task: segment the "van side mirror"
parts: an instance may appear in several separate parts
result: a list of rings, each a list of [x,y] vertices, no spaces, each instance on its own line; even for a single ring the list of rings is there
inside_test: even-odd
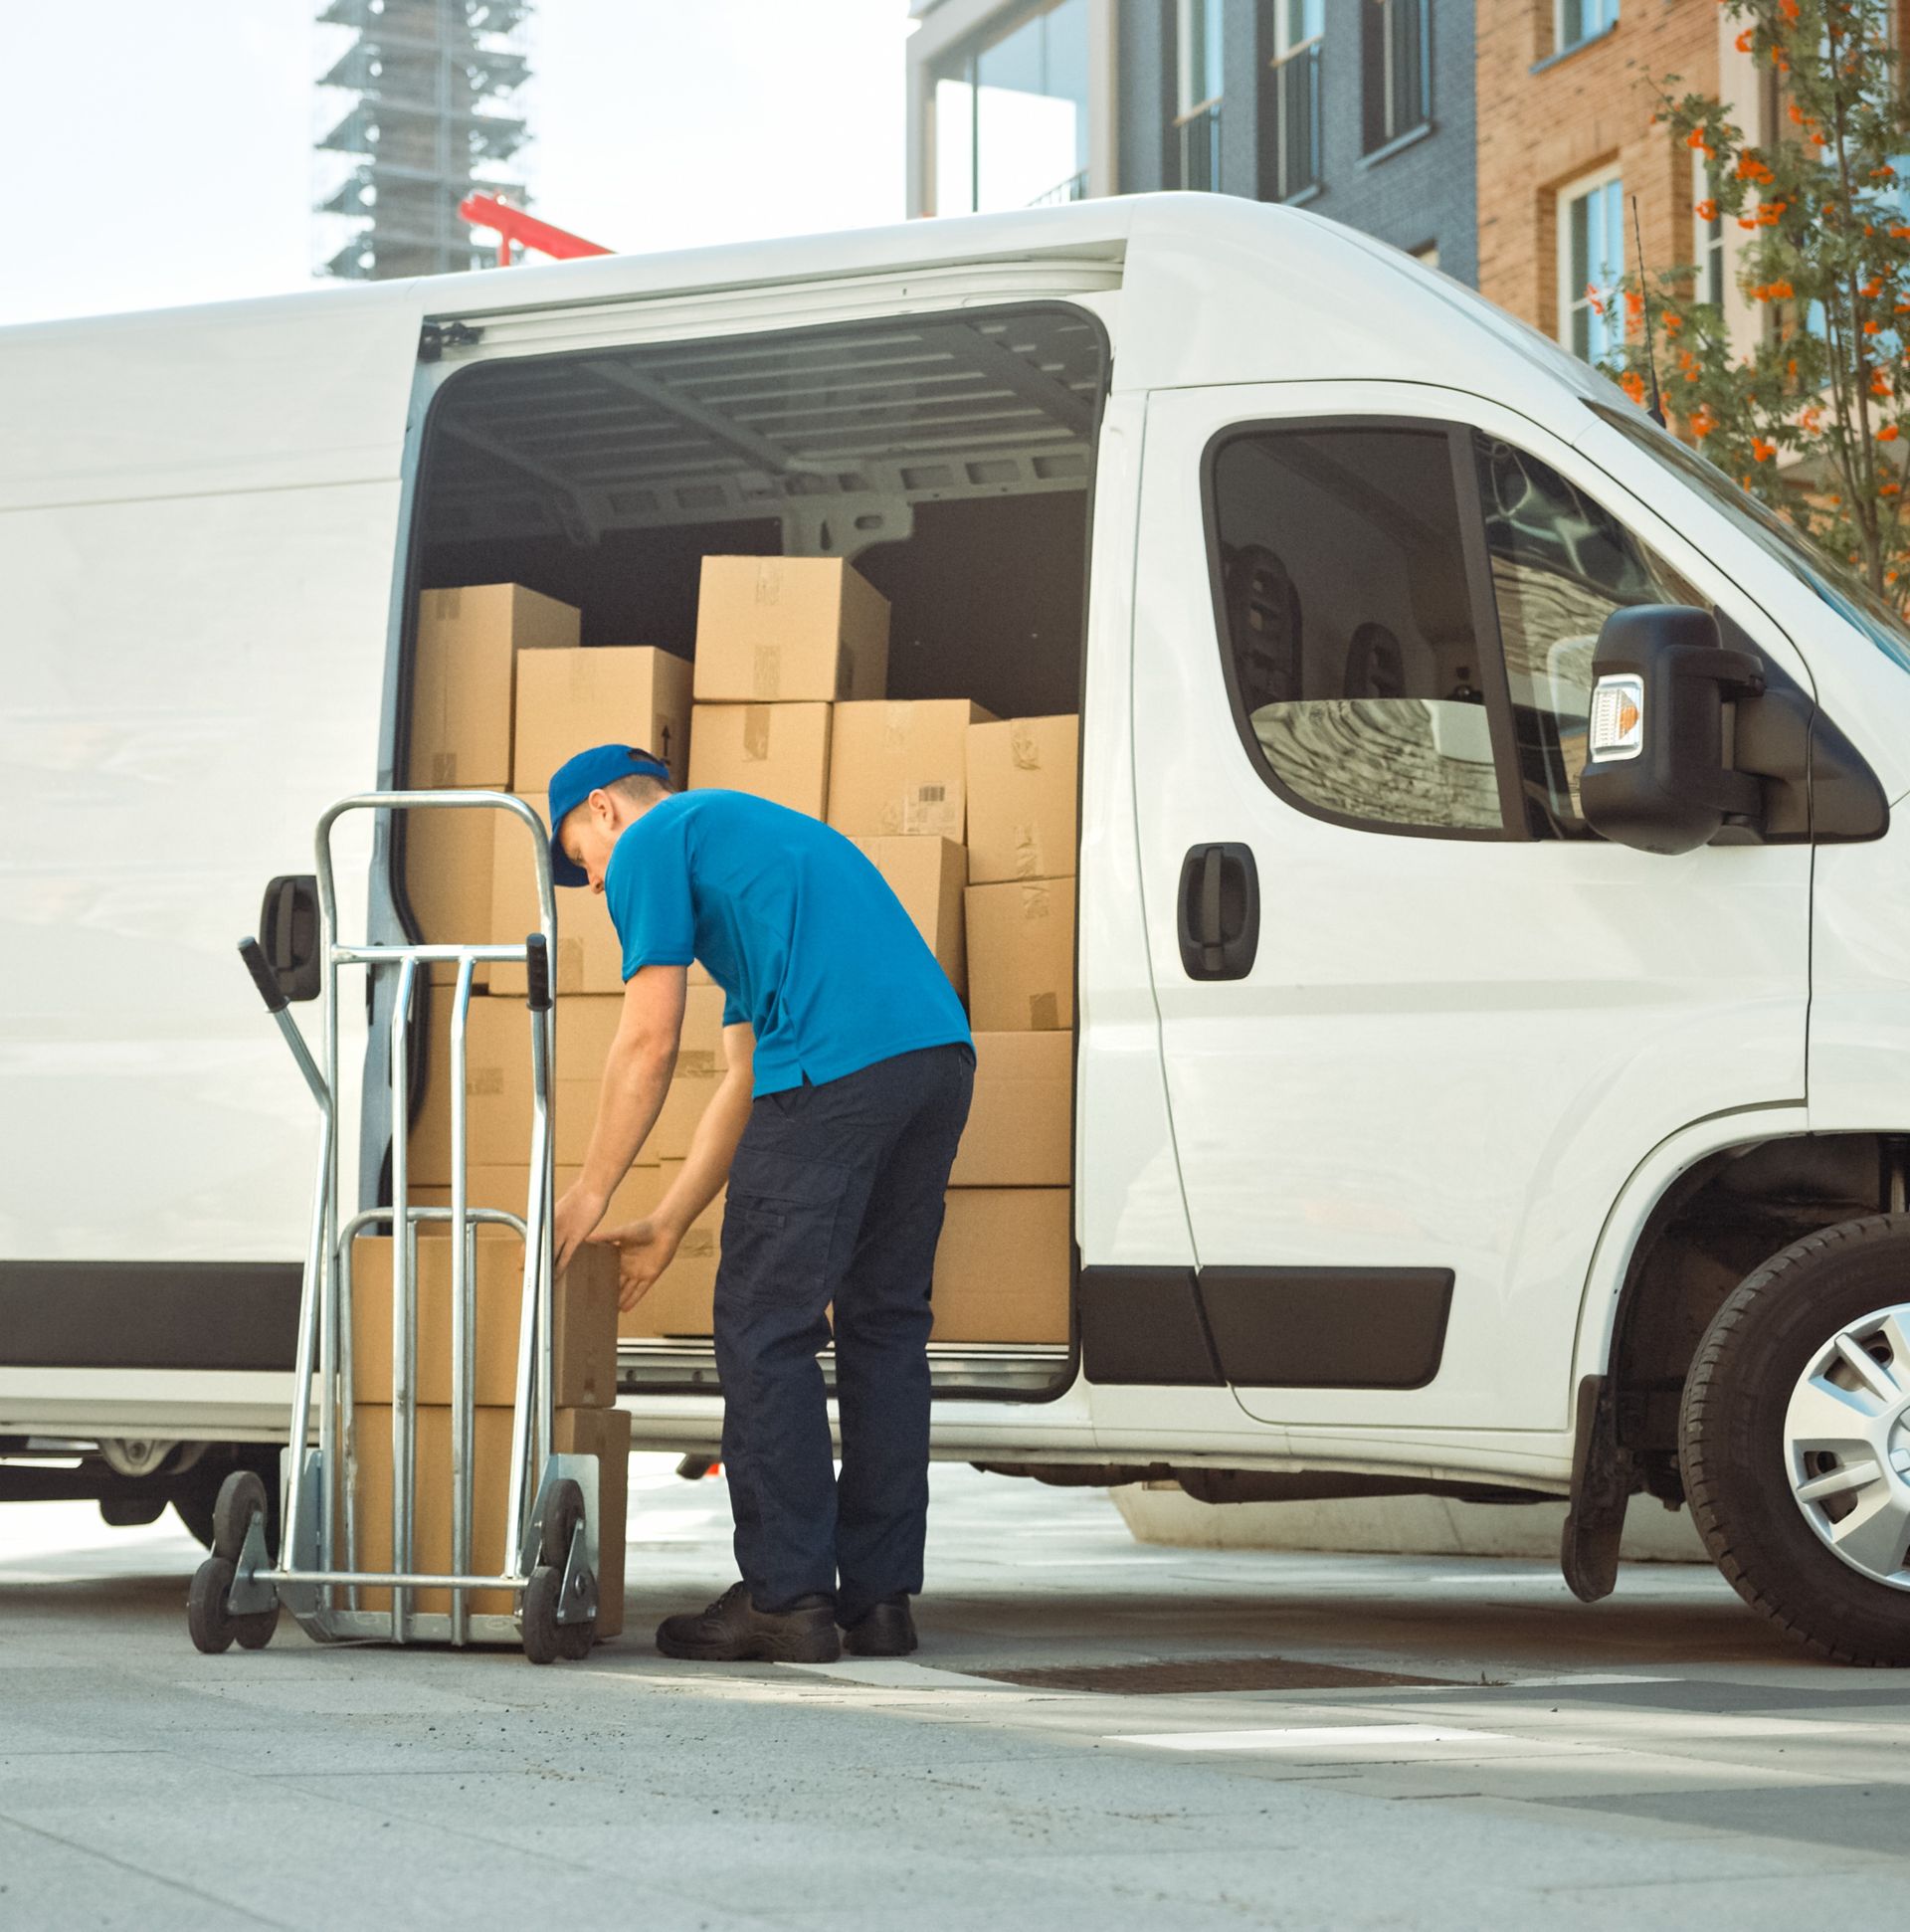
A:
[[[1755,828],[1763,827],[1763,787],[1758,777],[1732,768],[1726,753],[1726,697],[1756,695],[1765,687],[1762,662],[1753,654],[1723,649],[1716,619],[1708,610],[1659,604],[1619,609],[1606,619],[1595,651],[1587,761],[1581,781],[1581,809],[1588,824],[1606,839],[1637,850],[1668,855],[1691,851],[1715,838],[1729,820]]]
[[[271,879],[263,899],[258,930],[264,957],[285,999],[290,1002],[310,1001],[320,992],[319,927],[315,875],[282,875]]]

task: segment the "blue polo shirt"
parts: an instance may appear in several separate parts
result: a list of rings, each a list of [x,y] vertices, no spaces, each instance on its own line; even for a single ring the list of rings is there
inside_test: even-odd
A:
[[[748,1022],[754,1033],[754,1093],[759,1096],[812,1082],[820,1085],[900,1054],[971,1039],[964,1009],[936,958],[876,868],[843,834],[786,807],[729,790],[698,790],[662,799],[619,836],[607,868],[604,895],[623,948],[625,980],[647,965],[700,962],[726,994],[724,1025]]]

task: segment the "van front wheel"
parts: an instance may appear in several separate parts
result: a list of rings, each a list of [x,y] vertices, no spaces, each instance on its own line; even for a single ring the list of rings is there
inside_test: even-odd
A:
[[[1683,1479],[1693,1516],[1712,1558],[1742,1597],[1808,1649],[1834,1660],[1869,1665],[1910,1665],[1910,1217],[1875,1216],[1820,1231],[1793,1244],[1750,1275],[1724,1303],[1699,1346],[1683,1391],[1679,1434]]]

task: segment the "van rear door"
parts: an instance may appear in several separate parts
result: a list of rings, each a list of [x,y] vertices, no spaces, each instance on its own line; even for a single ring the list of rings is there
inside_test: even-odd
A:
[[[1572,1341],[1594,1242],[1629,1171],[1664,1136],[1707,1114],[1803,1099],[1811,849],[1803,844],[1716,846],[1670,860],[1604,844],[1577,813],[1592,648],[1605,615],[1622,603],[1714,603],[1806,690],[1806,671],[1788,643],[1689,540],[1528,418],[1453,391],[1389,382],[1175,391],[1150,398],[1136,586],[1134,709],[1143,885],[1173,1123],[1209,1321],[1225,1368],[1250,1414],[1286,1426],[1295,1444],[1339,1426],[1556,1431],[1566,1427]]]

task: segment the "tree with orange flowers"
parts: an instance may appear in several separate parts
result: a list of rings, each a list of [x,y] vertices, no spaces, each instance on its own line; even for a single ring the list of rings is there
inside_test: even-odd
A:
[[[1694,212],[1743,233],[1738,280],[1759,320],[1756,341],[1730,341],[1722,307],[1696,298],[1695,272],[1688,266],[1648,279],[1634,275],[1595,300],[1624,302],[1625,325],[1606,363],[1635,401],[1648,402],[1652,348],[1670,426],[1901,609],[1910,599],[1910,528],[1903,516],[1904,452],[1910,410],[1910,107],[1899,82],[1893,0],[1720,0],[1741,31],[1737,46],[1776,76],[1781,132],[1773,141],[1750,143],[1726,102],[1666,84],[1661,113],[1679,141],[1702,156],[1706,190]]]

